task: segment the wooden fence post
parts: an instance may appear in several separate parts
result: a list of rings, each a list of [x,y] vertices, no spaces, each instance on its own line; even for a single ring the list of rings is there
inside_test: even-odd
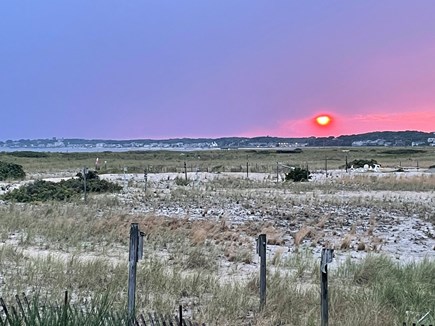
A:
[[[306,163],[306,179],[308,182],[309,178],[309,169],[307,161]]]
[[[247,161],[246,166],[246,176],[248,180],[249,177],[249,161]]]
[[[333,249],[322,248],[321,257],[320,269],[321,277],[321,326],[328,326],[328,287],[327,266],[328,263],[332,262],[333,254]]]
[[[124,173],[124,191],[127,191],[128,189],[128,183],[126,174],[127,172],[127,167],[124,167],[123,171]]]
[[[260,234],[257,240],[257,252],[260,257],[260,292],[259,290],[260,298],[260,310],[262,310],[263,309],[266,302],[266,246],[267,242],[266,238],[266,234]]]
[[[146,194],[147,190],[147,181],[148,177],[147,175],[148,173],[146,168],[144,171],[144,190]]]
[[[279,164],[277,161],[276,166],[276,170],[277,184],[279,181]]]
[[[188,178],[187,175],[187,166],[185,161],[184,163],[184,170],[185,178],[186,182]]]
[[[84,190],[84,201],[86,204],[87,200],[87,188],[86,179],[87,169],[85,166],[83,169],[83,174]]]
[[[134,321],[135,313],[135,303],[136,281],[137,263],[138,259],[139,231],[137,223],[131,223],[130,233],[129,256],[129,267],[128,290],[128,308],[129,318]]]
[[[68,293],[67,289],[64,293],[64,303],[63,307],[62,316],[63,324],[66,325],[68,324],[68,306],[69,302],[68,297]]]

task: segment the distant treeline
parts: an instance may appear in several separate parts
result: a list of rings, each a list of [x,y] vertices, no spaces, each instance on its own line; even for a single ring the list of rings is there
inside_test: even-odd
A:
[[[67,146],[95,146],[98,144],[108,144],[126,147],[130,145],[139,147],[144,145],[159,144],[175,146],[189,145],[205,143],[212,143],[221,148],[239,148],[257,146],[274,146],[278,147],[282,144],[303,144],[307,146],[351,146],[353,142],[359,141],[374,140],[381,139],[394,145],[404,146],[408,146],[415,142],[427,142],[428,138],[434,138],[435,134],[426,132],[414,131],[384,131],[359,134],[324,137],[287,138],[266,136],[249,138],[245,137],[200,138],[186,138],[164,139],[159,140],[149,139],[115,140],[87,139],[58,139],[54,138],[50,139],[24,139],[0,141],[0,146],[15,147],[21,146],[24,147],[43,147],[56,142],[60,142]]]

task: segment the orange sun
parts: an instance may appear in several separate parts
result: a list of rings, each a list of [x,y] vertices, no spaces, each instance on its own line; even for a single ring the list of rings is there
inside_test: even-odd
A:
[[[320,126],[326,126],[330,124],[332,120],[330,116],[328,115],[320,115],[315,118],[315,122]]]

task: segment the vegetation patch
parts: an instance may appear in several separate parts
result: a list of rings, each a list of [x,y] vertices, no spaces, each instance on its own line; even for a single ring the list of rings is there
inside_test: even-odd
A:
[[[17,164],[4,162],[0,161],[0,181],[6,180],[9,179],[24,179],[26,175],[24,171],[22,166]]]
[[[311,174],[309,170],[304,168],[296,167],[296,168],[292,170],[288,173],[285,176],[285,181],[303,182],[308,180],[311,179]]]
[[[293,149],[280,149],[276,150],[276,153],[279,154],[289,154],[296,153],[300,153],[304,152],[301,150],[303,149],[297,148]]]
[[[404,155],[415,154],[424,153],[428,152],[426,150],[410,149],[399,149],[395,150],[387,150],[380,152],[380,154],[384,154],[399,155]]]
[[[66,201],[79,196],[84,190],[84,185],[83,174],[79,173],[76,178],[72,178],[67,180],[63,180],[57,183],[48,181],[40,180],[24,185],[19,188],[7,193],[3,195],[3,199],[19,202],[24,202],[47,201],[51,200],[60,201]],[[86,175],[86,191],[95,193],[115,192],[120,191],[122,187],[114,183],[105,180],[101,180],[95,171],[89,171]]]
[[[48,153],[44,152],[26,151],[18,151],[14,152],[9,152],[5,155],[16,157],[31,158],[44,158],[49,157]]]
[[[174,180],[175,180],[175,184],[179,186],[185,186],[189,185],[190,181],[191,180],[180,177],[177,176]]]
[[[372,159],[369,160],[365,159],[361,159],[357,160],[354,160],[348,163],[346,167],[351,168],[353,165],[353,168],[362,168],[366,165],[373,167],[378,163],[376,160]]]

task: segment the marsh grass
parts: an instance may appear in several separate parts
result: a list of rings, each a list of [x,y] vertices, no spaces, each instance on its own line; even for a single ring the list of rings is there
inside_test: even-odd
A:
[[[108,172],[121,173],[126,166],[131,173],[142,173],[146,168],[151,173],[173,172],[184,173],[184,162],[186,162],[189,173],[195,170],[214,172],[246,172],[246,162],[249,161],[249,168],[251,172],[276,173],[276,162],[284,162],[290,166],[309,166],[310,170],[320,170],[324,168],[324,158],[328,156],[328,169],[335,169],[343,168],[347,154],[349,161],[363,159],[375,159],[385,167],[392,167],[399,166],[402,161],[404,166],[414,167],[419,166],[422,170],[434,164],[435,160],[435,152],[431,150],[418,152],[403,152],[398,151],[386,153],[384,148],[349,148],[327,147],[323,148],[304,148],[302,153],[286,155],[280,154],[273,150],[263,150],[257,151],[249,150],[181,152],[175,151],[141,151],[90,153],[43,153],[43,155],[11,155],[11,153],[0,153],[0,161],[23,165],[26,172],[49,173],[69,170],[78,172],[85,166],[94,167],[96,156],[102,162],[107,161],[106,169],[103,165],[100,173]]]

